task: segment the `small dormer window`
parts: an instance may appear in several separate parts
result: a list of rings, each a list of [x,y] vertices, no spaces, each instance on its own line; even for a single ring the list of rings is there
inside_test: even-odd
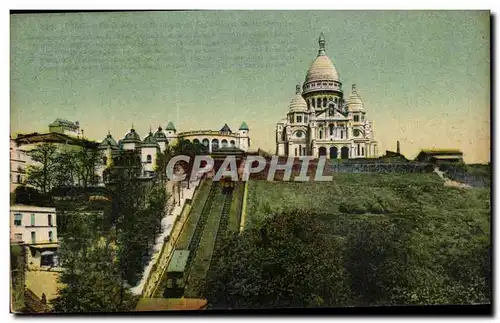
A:
[[[147,155],[147,156],[146,160],[148,164],[151,164],[152,162],[152,156],[151,155]]]
[[[359,115],[354,115],[354,122],[359,122]]]
[[[297,123],[301,123],[302,121],[302,116],[299,115],[296,117]]]

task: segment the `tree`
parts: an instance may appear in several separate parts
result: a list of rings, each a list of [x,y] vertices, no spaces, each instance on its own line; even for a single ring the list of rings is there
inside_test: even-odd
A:
[[[56,183],[57,173],[57,169],[59,165],[57,149],[55,145],[48,143],[43,143],[35,148],[26,152],[29,157],[38,164],[27,166],[27,183],[40,191],[46,197]]]
[[[189,162],[183,162],[185,161],[179,163],[183,169],[186,176],[185,180],[186,180],[188,185],[187,188],[190,189],[190,183],[192,170],[194,165],[194,161],[196,156],[206,154],[206,148],[200,143],[194,143],[187,140],[181,138],[173,148],[173,155],[184,155],[189,157]]]
[[[276,308],[299,307],[339,306],[346,304],[349,299],[349,291],[346,282],[346,273],[343,267],[342,239],[329,233],[313,215],[306,212],[292,212],[267,219],[260,229],[255,228],[227,238],[212,265],[207,276],[204,294],[214,308]]]

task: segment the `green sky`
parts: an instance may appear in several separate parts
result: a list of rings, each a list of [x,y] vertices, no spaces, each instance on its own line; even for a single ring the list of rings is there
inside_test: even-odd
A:
[[[323,30],[327,43],[327,54],[338,70],[346,95],[354,82],[364,101],[368,118],[374,121],[375,136],[379,143],[379,151],[395,150],[396,140],[400,140],[402,153],[413,158],[421,147],[461,148],[467,162],[484,162],[490,159],[490,40],[489,12],[481,11],[194,11],[190,12],[144,12],[11,15],[11,133],[48,131],[48,124],[58,117],[79,121],[87,137],[101,141],[109,129],[117,140],[123,137],[133,124],[141,136],[160,125],[164,127],[171,119],[179,131],[202,129],[220,129],[226,121],[235,131],[243,120],[249,124],[252,146],[275,153],[275,122],[286,115],[287,107],[295,92],[295,85],[304,81],[307,69],[316,56],[318,35]]]

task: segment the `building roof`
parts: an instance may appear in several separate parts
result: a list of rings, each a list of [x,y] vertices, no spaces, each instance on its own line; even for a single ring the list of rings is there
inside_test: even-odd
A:
[[[175,249],[172,258],[167,269],[167,272],[183,272],[185,269],[189,255],[190,251],[189,250],[185,250]]]
[[[222,128],[221,128],[220,132],[227,132],[231,133],[232,132],[228,125],[227,124],[226,122]]]
[[[441,160],[452,160],[461,159],[461,156],[456,154],[457,155],[440,155],[432,156],[432,159]]]
[[[207,300],[203,299],[187,298],[140,298],[136,306],[135,311],[149,311],[186,310],[205,310],[208,304]]]
[[[97,148],[99,144],[93,141],[86,140],[86,139],[69,136],[65,134],[54,132],[51,132],[42,134],[36,133],[18,135],[15,140],[18,145],[28,144],[45,143],[56,143],[73,145],[92,148]]]
[[[438,155],[436,154],[443,155],[455,155],[453,154],[463,155],[462,151],[461,151],[458,149],[422,149],[421,152],[429,155]]]
[[[166,130],[171,130],[176,131],[176,129],[174,125],[170,120],[167,125]]]
[[[317,58],[313,61],[311,65],[306,74],[305,83],[322,80],[335,81],[339,81],[339,76],[336,69],[330,59],[326,55],[325,47],[326,43],[322,32],[319,39],[319,50]]]
[[[125,136],[125,137],[120,141],[124,143],[131,142],[140,142],[141,140],[139,134],[132,128]]]
[[[111,135],[109,132],[108,135],[104,139],[99,146],[102,147],[109,147],[118,148],[118,144],[117,143]]]
[[[150,131],[148,135],[146,136],[142,142],[141,146],[144,147],[159,147],[158,143],[155,137],[151,131]]]
[[[65,126],[67,127],[78,128],[79,126],[78,124],[68,120],[57,118],[55,121],[50,124],[49,123],[49,127]]]
[[[155,138],[157,142],[167,141],[167,140],[166,136],[161,127],[158,127],[157,131],[155,132],[154,137]]]
[[[244,121],[243,121],[239,128],[239,130],[247,130],[248,132],[249,128],[246,122]]]

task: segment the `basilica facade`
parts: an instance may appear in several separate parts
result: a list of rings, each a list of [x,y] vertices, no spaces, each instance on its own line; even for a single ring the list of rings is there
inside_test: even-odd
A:
[[[354,83],[350,95],[345,100],[341,81],[335,67],[326,54],[326,42],[322,32],[319,38],[319,49],[317,57],[312,63],[307,72],[304,84],[296,86],[296,92],[288,107],[287,116],[276,123],[276,154],[280,156],[312,156],[316,158],[323,155],[330,159],[373,158],[378,157],[377,143],[374,139],[373,128],[373,122],[367,120],[363,102]]]

